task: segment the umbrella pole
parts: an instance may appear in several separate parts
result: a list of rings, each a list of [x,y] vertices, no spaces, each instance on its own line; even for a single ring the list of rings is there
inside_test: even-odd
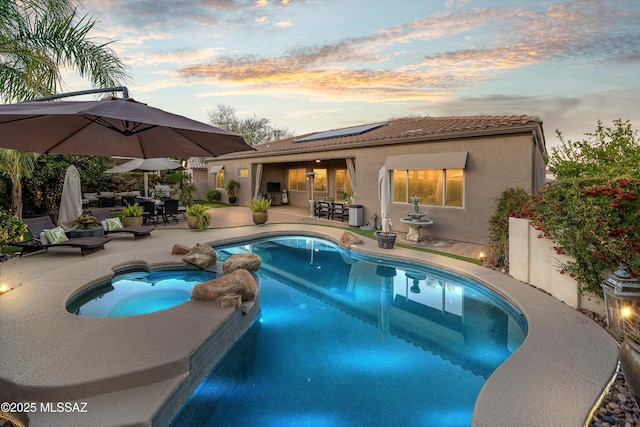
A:
[[[144,174],[144,189],[145,197],[147,197],[149,196],[148,191],[148,172],[145,171]]]

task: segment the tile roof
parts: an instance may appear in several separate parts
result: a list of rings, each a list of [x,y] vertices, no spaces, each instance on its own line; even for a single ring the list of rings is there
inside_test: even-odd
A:
[[[207,164],[202,157],[190,157],[187,161],[187,167],[191,169],[207,169]]]
[[[384,125],[356,135],[339,136],[325,139],[313,139],[302,142],[295,142],[300,139],[306,139],[315,134],[324,133],[342,133],[339,131],[359,127],[367,127],[362,125],[328,131],[316,132],[255,146],[257,151],[228,154],[221,157],[253,157],[284,152],[309,151],[357,146],[379,145],[399,143],[407,143],[415,141],[437,140],[485,135],[529,132],[539,129],[544,147],[544,136],[542,132],[542,122],[538,117],[522,115],[520,116],[464,116],[442,117],[412,117],[387,120]]]

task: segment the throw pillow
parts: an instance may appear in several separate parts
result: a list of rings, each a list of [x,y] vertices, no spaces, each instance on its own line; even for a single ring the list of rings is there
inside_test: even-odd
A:
[[[41,244],[44,246],[48,246],[49,245],[49,241],[46,236],[46,235],[43,230],[41,233],[40,231],[40,236],[39,236]]]
[[[47,230],[47,229],[43,230],[50,244],[54,244],[63,242],[69,240],[61,226],[59,226],[52,229]]]
[[[118,230],[123,228],[122,222],[121,222],[120,218],[116,217],[112,218],[109,218],[105,220],[107,225],[108,231]]]

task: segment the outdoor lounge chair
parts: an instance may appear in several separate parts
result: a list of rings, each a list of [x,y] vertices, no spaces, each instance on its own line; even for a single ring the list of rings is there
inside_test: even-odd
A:
[[[110,241],[110,238],[102,237],[86,237],[70,238],[62,242],[56,243],[47,243],[42,241],[40,237],[44,230],[49,230],[57,228],[49,216],[44,216],[40,217],[23,219],[32,237],[29,241],[11,243],[12,246],[22,247],[20,256],[26,253],[37,252],[37,251],[46,250],[51,247],[59,247],[64,246],[80,248],[82,256],[92,253],[104,248],[104,244]]]
[[[134,235],[134,241],[145,237],[149,237],[152,231],[155,230],[155,226],[146,226],[144,225],[136,227],[137,226],[124,227],[116,229],[109,229],[106,223],[106,220],[112,218],[110,213],[104,210],[100,211],[96,210],[96,211],[93,215],[102,226],[105,234],[116,233],[128,233]],[[103,225],[103,221],[105,222]]]

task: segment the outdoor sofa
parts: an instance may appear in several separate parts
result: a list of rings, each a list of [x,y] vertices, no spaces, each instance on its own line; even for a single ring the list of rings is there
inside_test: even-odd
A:
[[[9,245],[21,248],[20,256],[26,253],[30,253],[45,250],[51,247],[71,247],[80,249],[82,256],[104,249],[104,244],[108,242],[112,239],[105,237],[85,237],[69,238],[61,227],[56,227],[49,216],[43,216],[39,217],[22,219],[32,236],[30,240],[12,243]]]

